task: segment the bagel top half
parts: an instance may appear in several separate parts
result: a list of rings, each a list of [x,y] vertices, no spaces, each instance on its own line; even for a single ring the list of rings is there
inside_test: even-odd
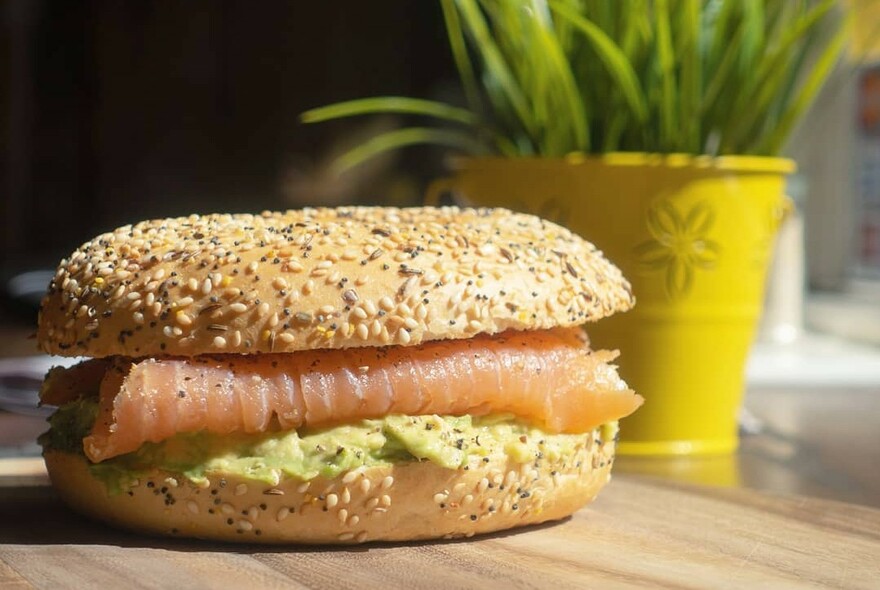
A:
[[[56,355],[99,357],[118,355],[134,357],[228,353],[251,354],[365,346],[412,345],[431,340],[465,338],[484,333],[578,325],[629,309],[634,302],[629,283],[595,246],[566,229],[537,217],[498,209],[356,207],[332,209],[309,209],[257,215],[206,215],[147,221],[105,233],[86,243],[61,262],[41,306],[37,339],[43,351]]]

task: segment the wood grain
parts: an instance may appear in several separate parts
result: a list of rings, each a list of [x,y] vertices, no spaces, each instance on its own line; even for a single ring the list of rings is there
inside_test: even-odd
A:
[[[143,537],[120,532],[90,522],[68,511],[46,486],[0,487],[0,588],[69,588],[98,587],[165,588],[172,581],[177,588],[331,588],[335,589],[394,588],[524,588],[759,588],[876,588],[880,573],[880,510],[799,496],[776,496],[752,491],[675,484],[653,479],[624,475],[616,477],[595,504],[560,523],[464,541],[394,545],[377,544],[347,548],[294,547],[270,548]]]

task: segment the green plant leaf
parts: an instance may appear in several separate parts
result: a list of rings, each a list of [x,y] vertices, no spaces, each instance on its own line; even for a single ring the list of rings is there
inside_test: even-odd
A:
[[[835,65],[843,50],[848,37],[846,22],[842,22],[835,33],[818,58],[810,74],[799,90],[796,98],[783,113],[777,126],[764,140],[758,147],[758,153],[764,153],[772,155],[778,154],[795,124],[810,105]]]
[[[841,51],[843,35],[837,25],[843,7],[838,0],[440,0],[449,42],[469,108],[391,96],[349,101],[303,113],[302,121],[315,122],[351,116],[390,113],[427,117],[459,128],[426,135],[424,131],[402,130],[373,140],[349,156],[348,163],[367,154],[418,143],[435,142],[471,151],[487,149],[506,156],[559,156],[572,151],[598,152],[609,151],[775,154],[815,96]]]
[[[463,22],[466,23],[484,67],[484,77],[488,78],[484,83],[494,103],[495,108],[502,111],[512,109],[518,121],[532,137],[537,136],[537,131],[529,114],[530,110],[526,98],[513,75],[487,25],[478,3],[473,0],[456,0]]]
[[[659,110],[660,122],[660,143],[663,151],[673,151],[677,130],[676,86],[674,49],[671,37],[668,0],[655,0],[655,17],[657,61],[659,68],[661,91]]]
[[[426,116],[474,126],[479,124],[480,120],[477,115],[470,111],[439,102],[395,96],[384,96],[370,98],[351,100],[309,110],[300,115],[300,119],[305,123],[314,123],[347,117],[374,114],[408,114]]]
[[[561,110],[554,109],[548,113],[548,122],[557,127],[558,142],[549,150],[550,155],[562,156],[576,149],[584,150],[589,147],[589,139],[583,101],[569,63],[553,32],[552,24],[548,19],[532,19],[535,29],[533,37],[537,43],[535,51],[543,51],[548,66],[543,69],[548,81],[541,95],[549,98],[547,105],[554,108],[558,102]]]
[[[750,78],[749,88],[741,93],[733,109],[733,113],[737,115],[734,120],[728,122],[722,151],[728,153],[746,153],[750,139],[760,133],[762,125],[775,111],[774,104],[780,97],[785,95],[783,88],[790,79],[790,68],[796,75],[798,68],[792,68],[793,63],[797,63],[808,52],[800,51],[804,38],[812,35],[827,13],[837,4],[837,0],[826,0],[818,4],[792,24],[786,25],[783,37],[762,56],[757,68]]]
[[[745,33],[739,61],[739,65],[743,73],[751,75],[755,73],[755,66],[763,52],[765,40],[765,22],[764,5],[767,0],[740,0],[742,9],[742,20]]]
[[[647,110],[641,87],[633,69],[627,58],[616,44],[596,25],[574,12],[569,6],[558,1],[551,0],[550,5],[554,12],[569,22],[583,33],[600,59],[605,64],[608,73],[618,85],[628,104],[639,121],[644,121],[647,117]]]
[[[451,51],[461,80],[469,107],[474,113],[480,113],[483,107],[480,92],[468,52],[464,33],[455,7],[454,0],[440,0]]]
[[[383,133],[373,137],[356,147],[341,155],[333,164],[334,173],[341,173],[379,154],[409,146],[421,144],[427,144],[450,147],[472,155],[478,155],[487,153],[487,146],[476,139],[470,134],[460,131],[419,127],[414,127],[395,130]]]
[[[678,54],[680,58],[680,108],[678,118],[681,125],[681,136],[680,151],[695,153],[699,151],[701,146],[699,113],[702,99],[702,73],[700,49],[701,35],[701,11],[700,0],[683,0],[682,5],[678,6],[676,12],[679,16],[676,30],[678,41]]]

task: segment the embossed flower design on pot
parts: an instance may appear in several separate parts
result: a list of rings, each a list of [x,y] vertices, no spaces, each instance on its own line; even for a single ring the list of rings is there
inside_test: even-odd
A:
[[[720,245],[707,237],[715,222],[715,213],[706,201],[698,202],[685,212],[678,211],[670,200],[662,200],[657,202],[648,209],[646,217],[647,228],[652,238],[639,244],[635,248],[636,258],[643,270],[650,272],[665,272],[665,293],[670,300],[676,300],[688,294],[692,288],[695,274],[699,270],[709,270],[713,268],[720,254]]]

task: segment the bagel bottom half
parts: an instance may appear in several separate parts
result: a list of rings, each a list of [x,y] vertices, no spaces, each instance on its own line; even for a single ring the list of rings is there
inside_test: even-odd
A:
[[[275,486],[217,472],[199,485],[177,475],[158,470],[117,494],[91,474],[88,461],[81,455],[47,448],[44,455],[51,481],[62,499],[77,511],[115,526],[146,533],[238,542],[286,543],[354,543],[464,537],[563,518],[593,500],[610,478],[615,442],[601,439],[598,430],[584,435],[583,442],[557,461],[539,460],[527,463],[516,463],[501,450],[485,457],[475,457],[462,469],[447,469],[426,461],[407,461],[388,466],[353,469],[333,479],[317,478],[306,482],[291,478]]]

